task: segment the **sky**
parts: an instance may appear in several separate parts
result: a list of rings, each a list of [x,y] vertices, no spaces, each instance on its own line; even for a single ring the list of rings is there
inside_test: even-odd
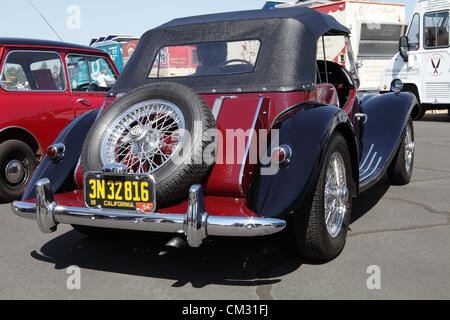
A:
[[[91,38],[112,34],[128,34],[139,37],[146,31],[172,19],[181,17],[211,13],[243,10],[258,9],[263,7],[266,0],[162,0],[37,0],[1,0],[0,19],[0,37],[20,37],[55,40],[60,40],[31,5],[29,1],[33,3],[59,35],[63,41],[88,45]],[[406,19],[408,23],[416,0],[393,0],[389,1],[377,0],[381,2],[401,3],[406,4]]]

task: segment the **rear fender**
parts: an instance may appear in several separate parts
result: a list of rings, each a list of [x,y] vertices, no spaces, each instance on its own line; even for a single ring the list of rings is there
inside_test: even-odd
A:
[[[66,180],[69,175],[71,176],[74,169],[80,156],[82,147],[87,134],[90,128],[96,119],[101,109],[97,109],[86,113],[78,117],[68,124],[60,134],[54,143],[63,143],[65,146],[64,158],[59,162],[54,162],[46,155],[34,173],[24,194],[22,200],[29,200],[35,198],[35,186],[38,181],[43,178],[48,178],[52,184],[52,192],[56,193]]]
[[[294,211],[302,205],[309,191],[318,177],[328,143],[334,132],[338,130],[343,134],[347,141],[351,155],[354,181],[358,181],[358,145],[353,125],[346,113],[335,106],[319,104],[312,102],[308,102],[290,109],[275,120],[272,129],[279,129],[279,143],[289,145],[292,150],[291,161],[287,167],[278,169],[274,175],[264,175],[261,170],[271,165],[260,165],[259,169],[253,178],[250,186],[247,201],[249,208],[260,216],[267,217],[282,217]],[[269,141],[268,154],[274,148]],[[357,191],[357,185],[353,190]]]

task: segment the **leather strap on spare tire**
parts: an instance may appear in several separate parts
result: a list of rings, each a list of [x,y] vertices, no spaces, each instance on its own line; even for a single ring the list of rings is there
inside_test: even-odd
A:
[[[158,207],[162,207],[187,200],[189,190],[192,185],[200,183],[210,166],[215,161],[217,145],[216,132],[216,122],[209,107],[201,96],[188,87],[178,84],[169,82],[146,85],[133,90],[107,108],[94,123],[87,136],[82,149],[81,162],[83,172],[100,171],[105,164],[118,163],[125,165],[129,173],[150,173],[154,176],[156,183],[156,194]]]

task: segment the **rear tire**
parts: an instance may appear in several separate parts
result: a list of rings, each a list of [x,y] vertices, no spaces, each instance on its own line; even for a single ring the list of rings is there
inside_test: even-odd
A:
[[[9,140],[0,144],[0,202],[9,202],[21,199],[21,198],[36,167],[37,163],[35,154],[31,148],[25,143],[19,140]]]
[[[401,144],[393,160],[388,169],[388,175],[390,180],[392,184],[397,185],[405,185],[410,182],[413,170],[414,162],[414,152],[415,148],[414,141],[414,132],[413,123],[410,118],[404,131]]]
[[[333,135],[328,146],[324,162],[320,171],[319,178],[310,192],[305,205],[293,217],[293,225],[294,237],[301,255],[309,259],[327,261],[331,260],[340,254],[345,245],[348,227],[350,222],[352,203],[352,195],[353,179],[350,154],[345,138],[338,132]],[[339,176],[339,180],[345,177],[346,196],[341,196],[333,198],[335,194],[343,195],[344,193],[337,183],[333,189],[329,187],[333,185],[329,176],[330,169],[336,159],[339,159],[339,167],[343,168]],[[328,218],[334,217],[333,212],[330,208],[334,208],[334,212],[341,212],[337,209],[342,207],[343,203],[347,203],[342,216],[335,220],[342,222],[334,228],[330,228],[327,222],[326,216],[329,212]],[[325,191],[327,185],[330,191]],[[332,206],[328,205],[332,202]]]

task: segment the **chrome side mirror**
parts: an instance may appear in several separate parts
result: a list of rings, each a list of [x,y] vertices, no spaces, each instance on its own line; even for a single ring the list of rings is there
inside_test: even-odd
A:
[[[401,36],[399,40],[399,51],[400,55],[404,60],[405,62],[408,61],[408,53],[409,47],[408,40],[407,36]]]

